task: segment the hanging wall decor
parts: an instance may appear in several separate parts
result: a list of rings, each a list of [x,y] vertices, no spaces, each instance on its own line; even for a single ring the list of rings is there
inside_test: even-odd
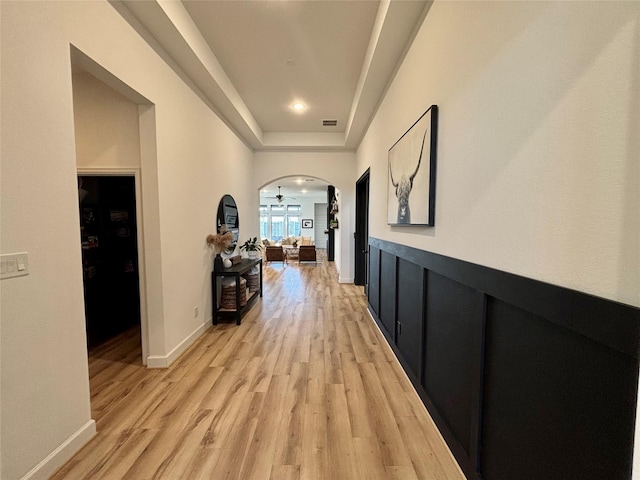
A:
[[[334,195],[331,204],[331,210],[330,212],[331,214],[335,214],[339,212],[339,207],[338,200],[335,194]]]
[[[412,225],[431,226],[435,225],[435,192],[438,109],[437,105],[432,105],[388,151],[388,218],[387,223],[392,226],[408,226]]]

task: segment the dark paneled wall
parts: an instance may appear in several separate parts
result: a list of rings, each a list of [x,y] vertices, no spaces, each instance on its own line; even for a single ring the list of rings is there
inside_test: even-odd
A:
[[[490,480],[630,479],[631,475],[639,359],[640,309],[462,261],[377,239],[369,238],[369,303],[371,312],[398,357],[468,478]]]

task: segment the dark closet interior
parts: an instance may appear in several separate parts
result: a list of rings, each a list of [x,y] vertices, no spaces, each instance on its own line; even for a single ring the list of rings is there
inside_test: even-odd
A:
[[[89,348],[97,346],[140,323],[140,310],[135,191],[134,176],[79,176],[80,226],[81,234],[84,292],[87,336]]]

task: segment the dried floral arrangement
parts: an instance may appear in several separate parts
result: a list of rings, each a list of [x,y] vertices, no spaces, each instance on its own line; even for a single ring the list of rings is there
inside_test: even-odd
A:
[[[214,234],[209,234],[206,239],[208,246],[213,249],[216,254],[219,254],[223,252],[228,250],[231,245],[233,244],[234,236],[232,232],[228,230],[227,225],[220,226],[220,233]]]

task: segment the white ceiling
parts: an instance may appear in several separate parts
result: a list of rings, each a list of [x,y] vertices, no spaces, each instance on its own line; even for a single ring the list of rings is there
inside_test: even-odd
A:
[[[261,203],[269,203],[264,200],[272,200],[280,192],[285,198],[285,200],[293,200],[300,201],[305,198],[312,198],[317,202],[321,203],[327,201],[327,188],[329,184],[322,180],[301,176],[281,178],[260,190],[260,195]],[[278,187],[281,187],[279,191]]]
[[[253,150],[355,150],[431,3],[423,0],[287,0],[283,1],[219,0],[186,0],[178,1],[156,0],[111,0],[112,4],[194,90]],[[290,106],[300,101],[307,106],[302,112],[296,112]],[[323,127],[322,120],[337,120],[336,127]]]

